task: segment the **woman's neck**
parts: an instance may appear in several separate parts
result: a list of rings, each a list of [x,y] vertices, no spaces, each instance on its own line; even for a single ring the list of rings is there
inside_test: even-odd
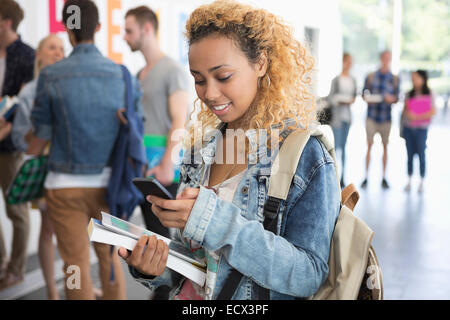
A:
[[[414,88],[414,92],[416,96],[423,95],[423,92],[421,88]]]

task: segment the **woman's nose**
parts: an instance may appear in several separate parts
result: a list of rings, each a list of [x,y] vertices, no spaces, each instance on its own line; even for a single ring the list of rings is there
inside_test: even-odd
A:
[[[205,98],[208,101],[215,102],[216,100],[217,102],[221,95],[221,93],[219,89],[215,84],[210,82],[206,85]]]

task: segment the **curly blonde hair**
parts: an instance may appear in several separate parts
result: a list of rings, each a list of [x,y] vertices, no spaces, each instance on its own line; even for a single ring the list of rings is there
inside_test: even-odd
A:
[[[268,61],[267,72],[259,81],[257,96],[252,106],[252,112],[247,112],[250,116],[245,122],[245,129],[264,129],[270,132],[273,126],[280,124],[284,127],[284,120],[291,119],[295,120],[295,126],[307,128],[316,117],[314,97],[309,90],[311,79],[310,75],[314,65],[314,60],[306,48],[298,41],[294,37],[292,28],[280,18],[263,9],[256,9],[251,6],[228,0],[220,0],[209,4],[201,6],[192,12],[186,24],[186,35],[189,46],[211,35],[225,36],[235,41],[251,63],[257,63],[262,54],[266,55]],[[221,121],[197,98],[193,114],[198,111],[197,120],[200,121],[203,132],[209,128],[215,128]],[[190,133],[191,144],[194,140],[194,130],[191,126]]]

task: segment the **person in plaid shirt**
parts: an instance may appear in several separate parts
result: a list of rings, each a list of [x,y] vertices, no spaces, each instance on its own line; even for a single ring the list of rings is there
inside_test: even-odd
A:
[[[385,178],[387,162],[387,148],[389,140],[389,136],[391,127],[391,114],[392,104],[398,102],[399,96],[399,81],[397,76],[393,75],[390,69],[391,59],[391,51],[385,51],[380,54],[381,67],[378,71],[369,74],[366,78],[363,93],[363,98],[368,104],[368,111],[366,123],[366,128],[368,148],[366,158],[366,176],[360,187],[365,188],[367,184],[368,171],[370,163],[370,154],[373,143],[374,135],[378,132],[381,137],[384,149],[383,156],[383,172],[382,187],[386,189],[390,187]]]

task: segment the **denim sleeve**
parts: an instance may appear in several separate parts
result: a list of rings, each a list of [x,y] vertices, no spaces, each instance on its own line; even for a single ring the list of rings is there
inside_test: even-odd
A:
[[[276,235],[264,229],[262,224],[257,221],[249,221],[241,215],[241,210],[231,203],[220,200],[212,190],[202,188],[184,230],[184,237],[196,241],[209,250],[222,250],[223,255],[231,266],[261,286],[283,294],[299,297],[308,297],[315,293],[328,275],[328,259],[332,234],[339,209],[339,194],[336,175],[333,163],[324,163],[315,172],[302,196],[296,200],[290,212],[287,224],[293,224],[285,230],[283,237]]]
[[[30,113],[32,101],[31,99],[21,99],[21,100],[17,109],[14,120],[11,135],[12,140],[16,148],[25,152],[27,150],[28,144],[25,140],[25,137],[31,128]]]
[[[52,115],[50,94],[48,88],[48,79],[46,75],[45,70],[43,70],[40,75],[38,81],[34,106],[31,112],[31,121],[34,129],[33,131],[35,136],[41,139],[46,140],[51,140],[53,122]]]
[[[165,269],[162,275],[155,277],[146,276],[137,271],[135,268],[129,266],[129,271],[135,280],[146,287],[152,291],[159,287],[164,285],[168,286],[172,289],[175,289],[179,287],[181,283],[181,281],[185,279],[182,275],[168,268]]]

